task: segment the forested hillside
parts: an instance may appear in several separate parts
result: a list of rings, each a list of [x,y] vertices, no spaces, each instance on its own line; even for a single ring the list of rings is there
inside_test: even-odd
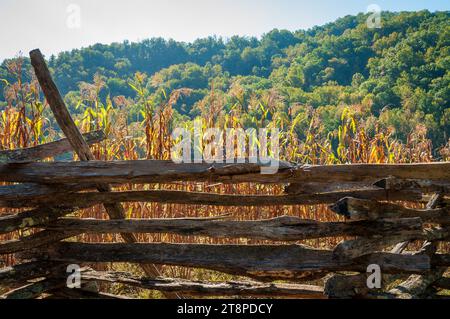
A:
[[[236,37],[226,40],[214,37],[198,40],[190,44],[157,38],[135,43],[126,42],[107,45],[99,44],[49,57],[49,64],[59,87],[74,113],[81,113],[89,104],[89,93],[93,90],[100,97],[98,103],[114,106],[129,106],[129,121],[141,120],[140,110],[144,106],[158,107],[167,95],[177,89],[189,88],[174,106],[174,119],[209,113],[219,105],[222,113],[227,114],[238,108],[245,111],[239,120],[246,126],[255,125],[257,114],[267,112],[269,117],[279,117],[280,126],[296,120],[295,130],[301,133],[310,123],[301,119],[314,112],[324,128],[324,133],[336,131],[341,122],[342,110],[352,104],[356,117],[366,122],[367,131],[375,131],[378,124],[388,128],[397,139],[406,140],[411,132],[419,127],[427,130],[427,135],[436,147],[445,144],[450,136],[450,12],[433,13],[423,11],[412,13],[382,13],[382,28],[369,30],[366,25],[367,15],[347,16],[328,24],[303,31],[272,30],[260,39]],[[4,79],[2,89],[17,80],[9,59],[1,64],[0,77]],[[4,106],[12,97],[5,93]],[[24,74],[24,81],[29,79],[29,75]],[[25,66],[29,68],[29,63],[25,58]]]

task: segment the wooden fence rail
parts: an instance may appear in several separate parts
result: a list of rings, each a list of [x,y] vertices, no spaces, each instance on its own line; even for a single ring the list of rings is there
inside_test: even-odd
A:
[[[343,165],[329,165],[321,166],[282,164],[276,174],[261,174],[261,165],[248,163],[238,164],[229,164],[223,163],[205,164],[175,163],[171,161],[149,160],[137,160],[135,161],[114,161],[106,162],[102,161],[76,162],[45,162],[10,164],[0,164],[0,180],[10,182],[54,184],[79,183],[109,183],[113,184],[130,183],[167,183],[181,181],[237,183],[249,182],[262,183],[301,183],[308,182],[329,183],[330,180],[334,182],[377,181],[391,176],[400,179],[422,179],[426,181],[442,181],[448,184],[450,177],[450,163],[446,162],[411,164],[365,164]]]
[[[96,161],[88,146],[106,139],[102,131],[82,134],[78,131],[54,83],[39,51],[31,51],[31,61],[46,98],[66,139],[21,150],[0,150],[0,207],[7,212],[0,215],[0,236],[8,236],[0,244],[0,256],[13,254],[18,263],[0,269],[0,291],[5,290],[1,298],[123,298],[92,289],[91,282],[114,283],[162,292],[166,298],[181,298],[187,296],[241,296],[307,298],[408,298],[435,297],[439,289],[449,289],[449,279],[445,273],[450,264],[448,245],[450,234],[450,162],[407,164],[364,164],[315,166],[281,162],[276,174],[261,174],[262,165],[255,163],[176,164],[170,161],[145,160],[131,161]],[[303,219],[296,216],[281,216],[270,219],[242,220],[231,214],[208,218],[146,219],[127,219],[121,203],[148,202],[166,204],[231,207],[257,207],[265,210],[294,205],[329,205],[329,214],[336,214],[336,222]],[[284,192],[276,195],[247,195],[173,190],[173,183],[249,183],[278,184],[284,186]],[[250,278],[245,281],[210,282],[161,277],[158,265],[169,265],[203,269]],[[146,274],[142,278],[128,273],[82,268],[81,275],[83,284],[81,289],[70,290],[66,286],[68,264],[94,265],[104,263],[137,263]],[[159,242],[146,243],[137,242],[136,234],[170,234],[196,240],[206,238],[232,239],[240,244],[169,243]],[[79,234],[120,234],[125,242],[99,243],[80,242]],[[383,277],[383,286],[380,290],[367,288],[367,267],[374,264],[380,266]],[[102,204],[109,216],[110,220],[78,218],[79,210]],[[324,238],[341,238],[339,244],[327,249],[312,248],[299,242],[306,240],[320,241]],[[81,161],[53,162],[38,162],[67,152],[74,151]],[[150,184],[143,190],[124,191],[120,184]],[[407,252],[406,248],[414,241],[423,243],[420,250]],[[241,239],[252,240],[254,244],[242,244]],[[402,279],[392,288],[390,283]]]
[[[73,151],[68,139],[62,139],[57,141],[39,145],[38,146],[21,149],[11,150],[0,150],[0,163],[26,163],[41,160],[46,158],[55,157],[62,154]],[[100,131],[96,131],[83,134],[84,140],[85,138],[87,144],[90,145],[103,141],[106,137],[103,131],[99,130]]]
[[[300,245],[219,245],[197,244],[140,243],[128,244],[117,243],[107,244],[97,244],[62,242],[49,246],[47,250],[41,248],[31,250],[22,256],[29,258],[39,258],[69,263],[111,262],[151,263],[210,269],[232,274],[270,280],[297,280],[331,271],[366,271],[367,265],[372,264],[378,264],[387,273],[423,273],[430,270],[432,266],[446,266],[447,255],[439,256],[432,262],[428,256],[422,255],[396,254],[381,252],[363,256],[358,260],[338,260],[334,258],[332,251],[311,248]]]
[[[35,297],[45,292],[58,294],[66,289],[59,278],[52,278],[62,265],[104,262],[127,262],[143,264],[170,265],[208,269],[234,275],[244,276],[260,282],[282,280],[292,282],[286,286],[274,286],[250,281],[236,284],[180,281],[176,279],[139,278],[111,272],[87,272],[84,281],[115,282],[170,293],[176,292],[188,295],[238,295],[300,297],[310,298],[356,296],[350,292],[337,294],[331,281],[323,288],[303,283],[337,272],[359,272],[360,277],[348,277],[349,285],[361,285],[368,264],[378,264],[385,274],[415,274],[414,281],[426,282],[430,288],[436,281],[445,282],[444,271],[450,264],[450,256],[446,254],[407,254],[382,252],[397,243],[419,240],[435,243],[449,240],[450,211],[444,200],[447,193],[441,192],[438,200],[425,192],[438,182],[417,182],[418,176],[411,173],[408,177],[415,179],[413,184],[388,176],[382,179],[374,175],[367,187],[362,187],[361,180],[356,183],[358,189],[330,191],[329,185],[324,193],[299,192],[298,183],[283,195],[233,195],[165,190],[92,192],[94,180],[84,180],[82,184],[72,183],[73,187],[55,187],[50,184],[22,184],[5,186],[0,193],[0,202],[3,207],[35,207],[29,211],[0,216],[0,233],[6,233],[21,229],[43,229],[26,236],[0,243],[0,254],[16,253],[18,258],[36,260],[25,265],[26,277],[20,271],[20,265],[0,271],[0,277],[6,286],[13,284],[20,286],[5,294],[3,298]],[[265,220],[247,221],[231,220],[229,215],[212,218],[146,219],[106,220],[70,218],[64,217],[80,209],[101,203],[138,202],[143,201],[185,204],[226,206],[256,206],[329,204],[331,211],[347,219],[340,222],[323,222],[286,216]],[[203,244],[131,243],[89,244],[63,240],[82,234],[97,234],[102,233],[162,233],[186,236],[205,236],[215,238],[243,238],[281,242],[296,242],[300,240],[333,237],[357,237],[344,240],[332,250],[315,249],[298,244],[244,245],[207,245]],[[423,295],[425,290],[418,294],[415,287],[414,294],[405,295],[388,291],[365,291],[366,298],[391,298]],[[436,204],[425,208],[407,207],[395,201],[421,202],[428,195]],[[49,279],[28,284],[27,280],[43,276]],[[439,179],[440,190],[445,190],[446,179]],[[44,270],[42,265],[53,265],[54,271]],[[23,190],[24,194],[14,194],[13,190]],[[351,172],[353,166],[347,165]]]
[[[205,205],[222,206],[265,206],[288,205],[306,205],[329,204],[333,203],[345,197],[357,197],[361,199],[421,201],[422,197],[421,193],[417,191],[387,191],[380,189],[367,189],[363,190],[356,190],[311,194],[262,195],[235,195],[181,191],[161,190],[111,192],[105,193],[99,192],[67,193],[54,194],[46,198],[32,199],[25,200],[16,195],[17,199],[13,201],[9,200],[1,201],[4,207],[33,207],[43,205],[66,207],[70,206],[75,207],[88,207],[103,203],[108,204],[120,202],[153,202],[171,204]],[[430,216],[438,215],[438,211],[430,211]],[[411,211],[411,215],[418,212]]]
[[[389,236],[400,236],[404,239],[436,239],[436,231],[423,232],[422,227],[422,220],[418,218],[391,220],[344,222],[320,222],[285,216],[269,220],[249,221],[225,221],[209,219],[154,219],[102,220],[66,218],[56,220],[52,223],[44,225],[47,229],[25,237],[0,243],[0,253],[14,253],[41,246],[81,234],[136,233],[158,233],[173,234],[185,236],[206,236],[214,238],[242,238],[277,241],[296,241],[308,239],[343,236]],[[447,235],[446,231],[440,231],[440,239]]]

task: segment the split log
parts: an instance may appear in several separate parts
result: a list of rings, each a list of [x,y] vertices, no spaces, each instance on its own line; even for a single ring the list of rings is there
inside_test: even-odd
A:
[[[388,193],[381,189],[379,190],[362,190],[298,195],[294,194],[288,195],[235,195],[163,190],[132,191],[118,192],[90,192],[63,194],[57,194],[45,199],[28,200],[2,201],[7,207],[25,207],[42,205],[84,207],[88,207],[99,204],[111,204],[119,202],[154,202],[170,204],[206,205],[223,206],[262,206],[285,205],[305,205],[326,204],[333,203],[342,198],[348,196],[357,196],[357,198],[383,200],[404,200],[417,201],[422,198],[421,193],[416,191],[403,191]]]
[[[293,171],[293,179],[303,182],[308,182],[351,181],[357,181],[379,179],[391,176],[403,179],[416,179],[439,180],[449,180],[450,174],[450,162],[407,164],[362,164],[313,166],[304,165]]]
[[[440,278],[445,271],[446,267],[450,261],[447,255],[435,255],[437,248],[434,242],[438,240],[448,239],[449,233],[449,228],[435,228],[433,229],[425,229],[422,238],[427,240],[421,250],[414,255],[426,255],[433,259],[434,268],[423,274],[417,274],[411,275],[408,279],[387,292],[383,292],[368,290],[363,283],[363,275],[347,276],[337,276],[334,281],[330,282],[330,289],[325,288],[327,295],[331,297],[335,294],[337,298],[341,295],[351,297],[355,297],[362,294],[366,298],[390,299],[397,298],[406,299],[419,298],[425,293],[429,286]],[[352,258],[366,254],[392,244],[396,241],[405,240],[406,238],[395,237],[382,238],[372,239],[362,238],[352,241],[345,241],[337,246],[334,251],[335,256],[344,256]],[[410,240],[403,241],[400,245],[396,247],[392,250],[401,252],[411,240],[420,238],[410,238]],[[358,291],[354,290],[351,286],[358,287]],[[430,201],[429,207],[434,207]],[[436,262],[439,258],[440,262]]]
[[[440,194],[439,192],[432,195],[426,206],[427,209],[435,209],[441,206],[442,200],[443,197],[441,192]],[[406,240],[408,241],[401,242],[396,245],[391,251],[393,253],[401,253],[406,249],[410,242],[410,240]],[[442,206],[443,207],[446,205]]]
[[[335,258],[355,258],[365,254],[371,253],[399,243],[391,252],[400,254],[410,241],[418,239],[422,239],[430,241],[435,241],[448,239],[450,235],[449,228],[439,228],[426,229],[422,232],[403,230],[392,236],[387,235],[383,236],[375,236],[372,238],[360,238],[352,240],[346,240],[337,245],[334,250]],[[345,198],[334,205],[332,209],[338,213],[350,216],[350,219],[356,220],[360,219],[365,220],[372,220],[383,217],[408,217],[416,215],[427,221],[435,221],[433,214],[440,216],[450,213],[449,208],[435,209],[439,200],[439,196],[433,196],[428,204],[426,210],[415,210],[392,204],[384,203],[378,203],[351,198]]]
[[[363,298],[366,299],[409,299],[413,298],[406,292],[412,292],[411,287],[415,286],[416,293],[420,292],[420,294],[414,296],[414,298],[418,298],[422,296],[422,292],[428,287],[429,282],[413,280],[419,277],[419,275],[411,275],[408,280],[395,288],[390,290],[387,292],[382,289],[371,289],[367,287],[367,274],[344,275],[340,274],[336,274],[329,277],[325,283],[324,292],[327,297],[335,299]]]
[[[369,289],[367,285],[367,274],[352,274],[348,275],[340,274],[332,274],[326,278],[324,288],[324,294],[330,298],[337,299],[342,299],[355,298],[365,296],[369,293]]]
[[[63,287],[67,284],[65,280],[49,279],[43,279],[43,280],[31,283],[19,288],[10,291],[0,296],[0,299],[32,299],[36,298],[45,293],[51,290]]]
[[[94,183],[109,183],[113,184],[128,183],[157,183],[181,181],[223,181],[220,179],[230,180],[234,176],[260,175],[261,165],[249,163],[237,164],[178,164],[171,161],[153,160],[118,161],[100,161],[90,160],[86,162],[63,162],[41,163],[7,164],[0,164],[0,180],[14,182],[59,183],[83,183],[87,181]]]
[[[72,151],[72,148],[68,139],[63,139],[33,147],[11,150],[0,150],[0,163],[24,163],[37,161],[52,157]],[[103,131],[99,130],[83,134],[84,139],[88,145],[96,144],[104,140],[106,137]]]
[[[61,288],[64,284],[60,281],[45,279],[40,281],[36,282],[30,283],[24,286],[10,291],[0,296],[0,300],[3,299],[16,299],[20,300],[25,299],[35,299],[39,297],[43,294],[48,292],[52,290]]]
[[[80,159],[85,162],[95,160],[94,156],[85,140],[75,124],[64,102],[58,89],[51,76],[50,72],[42,55],[39,48],[30,52],[30,59],[39,83],[42,89],[52,111],[59,126],[64,133],[72,147]],[[111,219],[124,219],[126,215],[123,208],[120,203],[111,203],[103,205],[108,214]],[[153,265],[141,265],[141,267],[148,276],[154,277],[159,276],[159,270]],[[98,191],[107,193],[112,191],[111,185],[104,183],[99,183],[97,187]],[[133,234],[121,234],[125,242],[132,243],[138,241]],[[167,297],[179,297],[175,295],[167,295]],[[0,171],[3,169],[0,166]]]
[[[63,242],[51,246],[45,251],[41,248],[24,253],[25,258],[43,258],[47,260],[76,263],[93,262],[121,262],[161,264],[209,269],[236,275],[252,277],[262,280],[273,280],[277,279],[296,280],[308,277],[317,272],[332,271],[366,271],[367,264],[379,264],[385,273],[422,273],[430,269],[430,257],[423,255],[396,255],[388,253],[377,253],[360,257],[356,260],[337,261],[333,259],[333,251],[313,249],[298,245],[220,245],[152,243],[148,244],[141,243],[127,244],[91,244]]]
[[[31,202],[41,200],[45,203],[45,200],[57,194],[66,193],[71,193],[83,190],[95,189],[95,184],[79,184],[49,185],[26,183],[24,184],[19,184],[0,186],[0,207],[24,207],[27,202]],[[16,202],[21,204],[13,204]]]
[[[112,283],[119,283],[145,289],[172,292],[181,292],[185,295],[204,296],[244,296],[267,297],[272,297],[311,298],[320,299],[324,298],[323,292],[323,288],[319,286],[296,284],[274,283],[246,282],[239,282],[235,281],[225,282],[214,282],[192,281],[181,279],[164,278],[152,279],[142,278],[121,272],[102,272],[91,270],[82,272],[82,281],[96,281]]]
[[[282,216],[275,219],[254,221],[238,221],[216,220],[218,218],[148,219],[105,220],[66,218],[58,220],[46,226],[46,230],[21,238],[0,243],[0,254],[15,253],[57,242],[64,239],[85,233],[167,233],[188,236],[207,236],[217,238],[243,238],[282,241],[294,241],[327,237],[344,236],[357,236],[381,234],[395,234],[401,231],[415,231],[420,233],[422,224],[419,218],[412,219],[348,222],[319,222],[311,220],[304,220],[296,217]]]
[[[419,218],[395,220],[345,222],[320,222],[312,220],[305,220],[297,217],[283,216],[267,220],[247,221],[214,220],[197,218],[191,219],[187,218],[177,219],[139,219],[117,220],[104,220],[63,218],[48,226],[48,229],[62,232],[65,231],[87,233],[115,233],[119,232],[146,233],[168,233],[182,235],[206,236],[220,238],[245,238],[282,241],[294,241],[327,237],[368,235],[397,233],[400,229],[412,231],[421,230],[422,223]]]
[[[405,281],[390,290],[389,293],[393,295],[398,298],[405,299],[415,299],[420,298],[425,293],[429,286],[435,282],[442,277],[448,266],[444,267],[436,267],[423,274],[416,274],[412,275]],[[437,247],[435,243],[428,241],[426,241],[422,247],[421,251],[420,251],[414,255],[430,256],[430,258],[434,256],[437,250]]]
[[[89,162],[65,162],[10,164],[0,164],[0,180],[10,182],[29,182],[53,184],[76,183],[110,183],[114,184],[133,183],[163,183],[181,181],[240,183],[245,182],[268,183],[335,182],[346,182],[367,180],[372,181],[391,175],[400,178],[409,179],[450,180],[450,162],[444,162],[420,164],[364,164],[292,167],[287,165],[280,168],[276,174],[260,174],[261,165],[248,163],[240,164],[226,164],[222,163],[208,164],[194,164],[184,163],[178,164],[171,161],[151,160],[123,161],[102,162],[90,160]]]
[[[413,179],[400,179],[393,177],[390,177],[379,180],[372,185],[388,190],[396,190],[419,189],[428,193],[439,192],[445,194],[450,193],[450,184],[448,181],[444,180]]]
[[[88,145],[72,119],[63,99],[59,92],[57,87],[52,78],[50,72],[39,49],[30,52],[30,60],[41,88],[59,126],[67,138],[69,143],[74,151],[79,155],[81,160],[92,160],[94,159]],[[85,154],[91,154],[90,156]]]
[[[437,227],[435,228],[420,230],[407,230],[403,229],[398,231],[397,234],[391,235],[387,234],[381,235],[376,235],[370,238],[363,237],[350,240],[344,240],[335,247],[333,251],[334,257],[338,259],[351,259],[355,258],[378,251],[380,251],[387,247],[394,245],[401,242],[423,239],[431,241],[444,240],[448,240],[450,236],[450,228],[443,228]]]
[[[7,287],[15,285],[18,283],[37,278],[46,276],[50,274],[55,273],[56,269],[60,269],[60,264],[58,263],[42,261],[32,261],[0,269],[0,286],[5,286]]]
[[[384,218],[405,218],[420,217],[423,221],[437,223],[446,223],[450,222],[450,207],[447,207],[435,209],[418,209],[406,208],[400,205],[389,203],[383,203],[372,200],[347,197],[340,200],[335,204],[330,206],[330,209],[338,214],[342,215],[351,220],[374,220]]]
[[[79,234],[78,232],[62,231],[43,230],[34,234],[20,238],[21,239],[14,239],[0,242],[0,254],[8,254],[15,253],[38,247],[50,244],[75,236]]]
[[[422,297],[422,294],[424,294],[428,287],[442,277],[443,273],[442,269],[430,271],[423,275],[411,275],[408,279],[389,291],[389,294],[393,294],[396,298],[405,299],[417,299]]]
[[[40,207],[35,209],[15,214],[7,215],[2,215],[0,218],[0,234],[2,234],[14,231],[31,227],[36,227],[41,226],[55,220],[60,217],[73,213],[77,208],[73,208],[69,207],[68,208],[50,207]]]
[[[366,181],[348,182],[341,182],[327,181],[329,182],[313,183],[309,182],[301,183],[292,183],[284,188],[284,193],[291,194],[309,194],[329,192],[344,191],[367,190],[376,190],[380,187],[375,187],[371,183]]]

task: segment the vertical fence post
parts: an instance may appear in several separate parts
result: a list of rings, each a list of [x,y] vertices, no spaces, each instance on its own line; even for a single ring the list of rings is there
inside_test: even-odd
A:
[[[58,124],[70,143],[73,149],[82,161],[96,160],[94,156],[85,140],[75,124],[61,96],[57,87],[52,78],[46,63],[39,49],[30,51],[31,63],[34,69],[37,78],[48,103],[55,117]],[[104,204],[106,211],[111,219],[125,219],[125,211],[120,203]],[[147,276],[154,278],[160,276],[160,272],[156,266],[151,264],[142,264],[141,266]],[[133,234],[125,233],[121,235],[125,242],[130,243],[138,242],[136,238]],[[104,192],[110,192],[112,189],[110,185],[106,184],[100,184],[97,191]],[[164,293],[167,298],[177,298],[181,296],[173,293]]]

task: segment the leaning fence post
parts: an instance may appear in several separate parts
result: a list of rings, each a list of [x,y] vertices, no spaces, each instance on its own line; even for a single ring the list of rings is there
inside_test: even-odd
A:
[[[94,156],[85,140],[75,124],[63,100],[57,87],[52,78],[46,63],[39,49],[30,51],[31,63],[34,69],[37,78],[48,103],[55,117],[58,124],[70,143],[73,149],[77,154],[81,161],[95,160]],[[120,203],[104,204],[106,211],[111,219],[125,219],[125,211]],[[151,264],[142,264],[141,266],[145,273],[150,277],[158,277],[160,274],[156,266]],[[121,234],[125,242],[130,243],[138,242],[134,234]],[[101,192],[110,192],[112,189],[109,184],[100,184],[97,189]],[[169,298],[180,297],[175,294],[167,293],[164,295]]]

